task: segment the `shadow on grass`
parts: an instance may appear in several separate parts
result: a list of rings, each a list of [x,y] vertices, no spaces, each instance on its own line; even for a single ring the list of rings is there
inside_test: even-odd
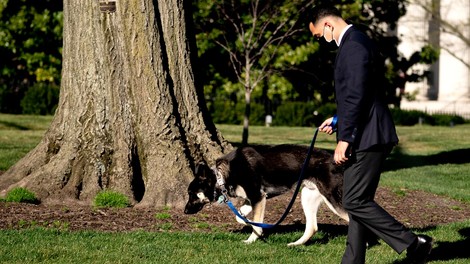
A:
[[[462,260],[466,260],[470,259],[470,226],[459,230],[459,234],[463,236],[463,239],[454,242],[440,241],[434,241],[433,250],[432,248],[431,254],[428,259],[428,261],[446,261],[462,259]],[[399,264],[410,263],[406,259],[402,259],[394,262],[393,264]]]
[[[313,243],[318,244],[327,244],[330,240],[335,238],[341,236],[347,235],[347,231],[348,229],[347,225],[323,224],[318,224],[318,232],[320,232],[324,235],[320,236],[316,234],[310,238],[310,240],[305,244],[308,245]],[[304,232],[305,228],[305,224],[298,223],[300,224],[282,225],[277,227],[271,230],[265,231],[266,235],[270,235],[272,233],[277,233],[277,234],[281,233]],[[296,239],[300,238],[300,236],[297,238]],[[295,241],[290,241],[293,242]]]
[[[459,234],[464,238],[456,242],[438,241],[434,241],[433,249],[429,258],[428,261],[445,261],[461,259],[470,259],[470,226],[459,230]],[[348,227],[345,225],[323,224],[318,224],[319,230],[323,235],[322,236],[314,235],[306,244],[307,246],[313,244],[328,244],[330,240],[340,236],[346,236]],[[278,226],[272,229],[264,229],[264,237],[265,238],[272,234],[279,234],[297,232],[303,232],[306,225],[298,223],[300,224],[282,225]],[[431,231],[437,227],[434,226],[431,226],[415,230],[413,231],[418,234]],[[237,233],[243,233],[250,234],[252,231],[251,227],[247,226],[238,231],[234,231]],[[410,262],[404,257],[401,259],[393,262],[393,264],[404,264]],[[384,244],[385,242],[371,238],[372,243],[371,243],[370,247],[380,244]],[[401,254],[406,256],[406,251]]]
[[[431,253],[430,260],[441,260],[464,259],[470,259],[470,227],[466,227],[458,231],[464,238],[461,240],[453,242],[442,242],[436,241],[432,252]]]
[[[327,244],[330,240],[340,236],[346,236],[348,228],[347,225],[323,224],[318,224],[319,231],[323,234],[320,236],[316,234],[306,243],[306,245],[313,244]],[[305,224],[300,223],[298,224],[280,225],[274,228],[268,229],[263,229],[263,238],[266,238],[272,234],[286,234],[296,232],[304,232],[305,228]],[[249,234],[252,232],[252,228],[250,226],[246,226],[241,229],[233,232],[237,233]],[[301,234],[300,236],[296,239],[300,238]]]
[[[1,121],[0,120],[0,124],[8,128],[11,128],[19,130],[29,130],[31,129],[25,126],[22,126],[18,124],[13,122]]]
[[[400,169],[417,167],[430,165],[447,164],[459,164],[470,163],[470,149],[460,149],[442,152],[432,155],[422,155],[416,156],[403,154],[400,148],[398,146],[390,156],[390,158],[386,160],[385,164],[384,171],[392,171]]]

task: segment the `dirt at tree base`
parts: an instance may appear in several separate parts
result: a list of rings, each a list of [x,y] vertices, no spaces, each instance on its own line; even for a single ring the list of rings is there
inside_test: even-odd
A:
[[[89,230],[111,232],[142,231],[197,232],[225,231],[232,232],[247,230],[244,226],[235,221],[235,216],[226,205],[215,203],[207,206],[197,214],[191,215],[185,215],[182,208],[126,208],[120,209],[110,208],[106,209],[72,203],[39,204],[39,205],[0,202],[0,229],[17,229],[33,227],[39,227],[58,228],[72,231]],[[388,188],[380,187],[377,192],[376,201],[398,220],[411,228],[428,228],[443,224],[462,221],[470,219],[470,205],[444,197],[420,191],[404,190],[396,192]],[[265,223],[275,223],[283,213],[291,198],[291,192],[268,200]],[[276,230],[286,229],[303,231],[305,220],[301,206],[299,197],[285,220]],[[318,213],[318,221],[321,230],[323,225],[346,226],[346,222],[335,215],[323,204]]]

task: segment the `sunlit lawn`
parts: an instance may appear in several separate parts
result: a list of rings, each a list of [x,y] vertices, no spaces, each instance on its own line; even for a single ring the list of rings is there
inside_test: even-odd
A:
[[[48,229],[37,228],[18,230],[0,230],[0,263],[271,263],[339,263],[345,244],[345,233],[332,228],[320,227],[321,231],[305,246],[290,248],[285,245],[301,236],[300,232],[272,234],[265,239],[247,246],[241,242],[248,234],[216,232],[187,233],[179,232],[133,232],[127,233],[71,232],[65,229]],[[423,190],[470,203],[470,124],[453,127],[432,127],[428,126],[398,127],[400,142],[388,161],[381,184],[393,188]],[[52,117],[0,115],[0,171],[7,169],[22,157],[40,141],[50,122]],[[470,221],[434,227],[416,231],[433,236],[436,241],[430,263],[469,263]],[[250,127],[249,142],[255,144],[310,144],[315,128],[295,127]],[[399,256],[389,247],[383,243],[369,250],[366,263],[397,263],[404,256]],[[236,145],[241,141],[242,126],[217,125],[225,138]],[[316,147],[333,150],[335,146],[335,137],[321,134],[317,138]]]

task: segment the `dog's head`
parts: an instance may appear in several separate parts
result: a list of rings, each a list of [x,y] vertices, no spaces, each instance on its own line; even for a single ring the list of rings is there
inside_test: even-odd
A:
[[[195,172],[195,179],[189,184],[188,191],[188,201],[185,207],[184,214],[194,214],[198,212],[203,208],[205,204],[212,202],[216,199],[215,194],[216,176],[213,171],[206,163],[201,163],[196,166]]]

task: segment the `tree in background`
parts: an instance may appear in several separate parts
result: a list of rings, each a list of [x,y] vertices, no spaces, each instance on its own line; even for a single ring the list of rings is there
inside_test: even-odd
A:
[[[62,1],[0,0],[0,68],[0,111],[15,113],[52,114],[57,103],[60,80],[62,35]],[[259,69],[265,69],[265,76],[251,92],[250,102],[254,102],[250,116],[259,118],[267,114],[275,114],[278,106],[283,103],[294,101],[306,101],[318,106],[333,101],[331,68],[318,65],[333,65],[335,46],[319,45],[311,37],[307,30],[306,14],[298,14],[306,3],[285,1],[263,1],[264,13],[276,15],[271,26],[265,28],[265,40],[271,35],[276,27],[291,19],[287,25],[295,24],[291,31],[299,33],[286,37],[281,45],[269,45],[264,48],[267,52],[259,60],[259,68],[251,68],[254,72],[251,76],[261,76]],[[195,7],[194,17],[197,34],[198,49],[201,60],[198,74],[204,77],[203,81],[209,109],[214,114],[216,108],[233,108],[245,99],[245,87],[240,83],[230,59],[230,53],[217,44],[227,41],[235,45],[237,40],[233,22],[227,22],[219,7],[225,2],[228,10],[231,4],[227,1],[214,1],[203,0],[192,2]],[[437,53],[429,45],[406,59],[396,49],[399,40],[393,32],[397,19],[405,13],[404,1],[361,1],[347,0],[334,2],[353,23],[366,29],[372,37],[378,41],[387,59],[387,69],[389,102],[398,106],[401,98],[395,93],[397,87],[403,87],[404,83],[421,79],[428,73],[406,75],[407,69],[418,62],[428,64],[436,59]],[[248,7],[256,0],[233,1],[246,8],[240,8],[230,15],[242,18],[247,30],[253,27],[252,13]],[[456,36],[463,36],[459,27],[442,22],[443,30],[454,32]],[[235,114],[231,116],[224,115],[224,119],[239,123],[243,120]],[[257,16],[257,21],[265,21],[269,16]],[[276,50],[274,57],[266,54]],[[234,50],[239,52],[242,46],[238,45]],[[222,111],[218,110],[216,116]]]
[[[299,31],[299,16],[314,2],[297,0],[277,1],[241,0],[239,1],[211,1],[197,4],[200,9],[212,9],[217,17],[217,21],[212,30],[202,29],[200,33],[211,36],[213,41],[225,51],[228,56],[233,75],[244,91],[245,110],[244,114],[242,144],[248,144],[248,132],[251,102],[251,95],[256,87],[260,87],[267,78],[274,76],[280,63],[281,57],[286,51],[295,52],[286,42]],[[294,64],[293,60],[289,62]]]
[[[0,0],[0,112],[16,113],[49,114],[53,113],[58,100],[60,82],[62,38],[62,1],[52,0]]]
[[[413,66],[419,64],[432,64],[438,58],[438,53],[431,45],[425,45],[407,58],[398,52],[398,46],[400,40],[396,33],[397,24],[399,19],[406,14],[406,5],[407,1],[363,1],[361,5],[361,14],[352,20],[355,24],[361,27],[365,31],[377,42],[380,49],[385,60],[385,70],[387,82],[386,92],[388,103],[399,107],[406,82],[419,82],[428,75],[428,71],[416,72],[412,74],[407,74],[408,70]]]
[[[432,39],[425,39],[419,36],[416,36],[418,41],[429,42],[435,46],[434,48],[444,50],[456,59],[463,63],[466,67],[470,69],[470,61],[464,57],[468,56],[462,48],[462,45],[456,45],[456,41],[470,48],[470,36],[469,32],[470,24],[470,20],[468,20],[458,18],[456,19],[452,17],[452,13],[448,14],[449,13],[440,14],[443,12],[442,8],[447,9],[449,5],[460,6],[464,7],[466,0],[455,0],[451,2],[446,1],[446,4],[440,2],[444,1],[438,0],[414,0],[410,2],[416,5],[426,12],[429,17],[432,17],[431,24],[434,36],[432,35],[428,37]],[[446,38],[441,37],[442,31],[449,35]],[[453,22],[449,20],[454,19]]]
[[[253,7],[260,7],[257,0],[247,0],[243,1],[196,1],[195,21],[199,54],[204,72],[206,93],[211,111],[222,111],[222,109],[215,110],[214,105],[230,106],[244,100],[246,91],[251,91],[250,102],[268,103],[271,107],[265,107],[266,114],[270,114],[281,102],[296,101],[305,101],[314,102],[318,107],[334,100],[333,94],[332,71],[337,48],[334,43],[318,45],[312,38],[308,30],[308,7],[302,15],[302,10],[310,2],[302,3],[295,1],[263,1],[262,10],[264,15],[253,15]],[[377,42],[386,61],[388,103],[398,104],[400,99],[396,94],[396,87],[400,86],[403,80],[400,73],[415,63],[422,63],[425,54],[430,50],[425,48],[409,58],[404,58],[397,50],[399,39],[394,32],[398,19],[406,13],[405,1],[349,0],[322,1],[335,4],[349,21],[368,33]],[[250,34],[255,25],[270,25],[263,28],[266,37],[274,36],[277,28],[284,21],[289,21],[287,25],[292,26],[291,33],[281,44],[265,42],[267,46],[258,45],[247,46]],[[246,85],[248,76],[245,72],[249,67],[252,77],[263,77],[262,81],[250,83],[257,85],[247,90]],[[265,52],[256,61],[257,68],[247,63],[262,47]],[[417,80],[423,76],[406,76],[406,81]],[[220,104],[220,101],[233,102],[230,104]],[[239,65],[237,69],[234,70],[234,65]],[[314,3],[321,4],[322,0]]]

